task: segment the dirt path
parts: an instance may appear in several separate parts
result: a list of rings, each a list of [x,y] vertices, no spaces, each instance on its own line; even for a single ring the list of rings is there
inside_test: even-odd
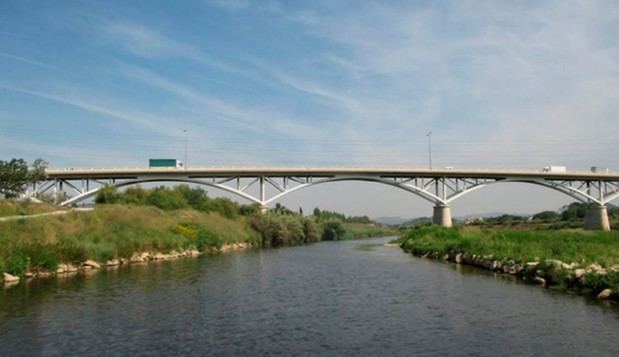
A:
[[[67,214],[71,212],[77,212],[92,211],[94,208],[75,208],[68,210],[60,210],[51,212],[35,214],[31,215],[18,215],[14,216],[0,217],[0,222],[16,220],[23,219],[28,219],[56,215],[62,215]]]

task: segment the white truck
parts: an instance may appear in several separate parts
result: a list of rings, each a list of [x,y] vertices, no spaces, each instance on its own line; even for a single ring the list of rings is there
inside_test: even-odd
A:
[[[565,166],[547,166],[543,168],[543,172],[558,173],[566,173],[567,171],[567,167]]]
[[[594,173],[601,173],[606,174],[610,173],[610,169],[605,167],[593,166],[591,168],[591,172]]]

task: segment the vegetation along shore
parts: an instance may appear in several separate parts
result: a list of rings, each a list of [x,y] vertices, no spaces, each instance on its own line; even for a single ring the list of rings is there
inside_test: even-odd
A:
[[[576,230],[531,230],[485,229],[478,227],[467,227],[445,228],[428,225],[421,225],[407,231],[397,241],[405,251],[417,256],[435,259],[458,264],[467,264],[500,273],[513,275],[545,287],[573,291],[601,299],[608,299],[619,301],[619,231],[599,232]]]
[[[163,187],[148,189],[136,187],[119,192],[112,188],[104,188],[96,198],[95,210],[80,212],[69,212],[63,215],[21,219],[0,222],[0,270],[3,274],[5,283],[14,283],[24,278],[36,278],[119,265],[153,260],[168,259],[254,247],[273,247],[302,244],[328,240],[353,239],[394,234],[393,230],[376,224],[366,217],[348,217],[338,213],[316,209],[309,215],[293,211],[279,205],[263,214],[256,205],[240,205],[226,198],[212,198],[202,189],[181,185],[173,188]],[[25,203],[3,200],[0,204],[2,215],[39,213],[54,211],[54,206],[46,204]]]

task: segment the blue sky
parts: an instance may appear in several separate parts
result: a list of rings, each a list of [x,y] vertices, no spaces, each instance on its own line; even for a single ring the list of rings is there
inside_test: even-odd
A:
[[[176,2],[162,1],[53,1],[1,1],[0,10],[0,157],[47,158],[54,167],[144,166],[150,157],[184,157],[184,128],[189,132],[189,166],[427,166],[427,131],[433,131],[434,166],[475,167],[541,167],[552,163],[582,170],[594,164],[618,169],[616,139],[619,129],[619,8],[613,1],[411,2],[205,0]],[[511,209],[528,210],[533,208],[522,204]],[[475,209],[487,209],[480,203]]]

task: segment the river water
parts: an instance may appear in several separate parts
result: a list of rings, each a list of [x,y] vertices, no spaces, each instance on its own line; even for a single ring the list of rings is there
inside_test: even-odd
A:
[[[184,354],[226,356],[287,356],[291,355],[338,356],[486,355],[491,356],[536,355],[619,355],[619,307],[524,284],[477,269],[469,269],[413,257],[397,248],[382,247],[388,238],[361,241],[325,242],[307,246],[267,250],[256,250],[137,265],[72,277],[23,284],[0,291],[0,355],[169,355]]]

